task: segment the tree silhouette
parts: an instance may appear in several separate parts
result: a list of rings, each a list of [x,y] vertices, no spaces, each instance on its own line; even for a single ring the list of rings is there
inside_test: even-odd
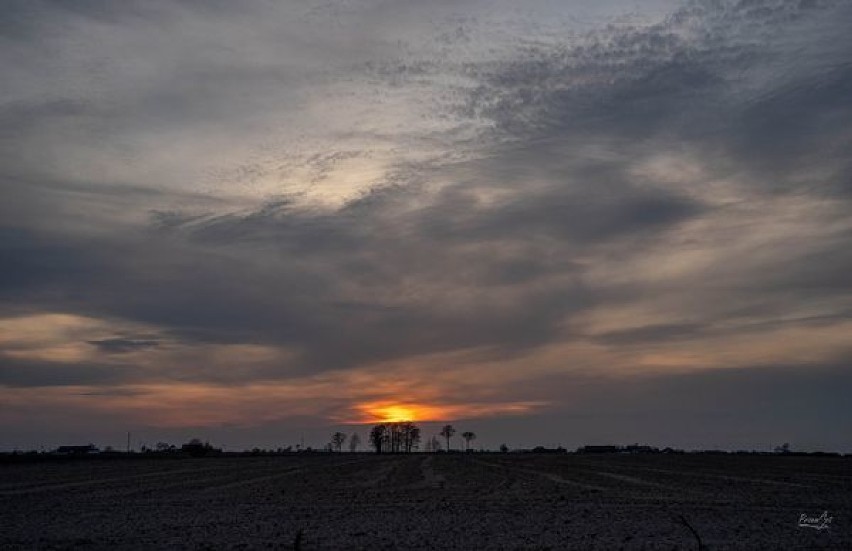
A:
[[[785,443],[780,446],[776,446],[774,450],[775,452],[776,453],[783,454],[790,453],[790,445],[789,443]]]
[[[211,445],[207,442],[202,443],[200,439],[194,438],[182,446],[181,450],[193,457],[202,457],[208,454],[213,449]]]
[[[382,423],[374,426],[370,433],[370,443],[376,449],[377,453],[387,452],[392,453],[397,453],[402,452],[409,453],[415,449],[419,444],[421,436],[421,431],[416,425],[410,422],[392,422],[388,423]]]
[[[477,437],[475,433],[470,431],[467,431],[461,434],[466,443],[466,450],[470,450],[470,441],[474,440]]]
[[[387,437],[388,427],[384,424],[379,424],[374,426],[371,430],[369,438],[371,444],[375,449],[377,453],[381,454]]]
[[[399,430],[400,428],[402,446],[405,452],[409,453],[420,444],[420,429],[414,424],[410,422],[399,423]]]
[[[356,452],[361,442],[359,434],[354,432],[349,439],[350,445],[349,443],[350,452]]]
[[[331,442],[334,448],[339,452],[342,450],[342,447],[347,437],[344,433],[337,431],[332,436]]]
[[[387,428],[386,433],[387,447],[389,452],[395,453],[401,451],[402,435],[400,424],[392,422],[385,424]]]
[[[176,446],[165,442],[157,442],[155,447],[158,452],[172,452],[176,450]]]
[[[447,451],[450,452],[450,438],[455,434],[456,430],[453,426],[448,424],[443,427],[440,433],[440,435],[446,438],[447,442]]]

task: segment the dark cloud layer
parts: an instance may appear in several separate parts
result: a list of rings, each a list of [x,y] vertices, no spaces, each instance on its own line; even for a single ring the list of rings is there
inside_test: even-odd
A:
[[[7,387],[47,387],[80,386],[92,385],[96,387],[136,380],[138,370],[124,366],[107,363],[96,363],[82,362],[76,363],[23,360],[4,358],[0,371],[0,383]]]
[[[158,346],[158,341],[151,339],[111,338],[107,339],[87,341],[88,343],[109,354],[119,354],[126,353],[141,349]]]

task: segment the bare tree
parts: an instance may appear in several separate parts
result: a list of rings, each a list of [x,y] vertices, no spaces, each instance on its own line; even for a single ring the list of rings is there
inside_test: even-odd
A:
[[[455,434],[456,430],[453,426],[448,424],[443,427],[440,433],[440,435],[446,438],[447,442],[447,451],[450,452],[450,438]]]
[[[349,439],[349,448],[352,453],[356,452],[361,443],[360,437],[357,433],[353,433]]]
[[[379,424],[374,426],[371,430],[369,438],[371,444],[375,449],[377,453],[381,454],[387,439],[388,427],[384,424]]]
[[[461,434],[466,443],[466,450],[470,450],[470,442],[478,437],[476,435],[473,431],[467,431]]]
[[[409,422],[399,423],[401,435],[402,446],[405,452],[409,453],[418,446],[421,438],[420,429],[413,423]]]
[[[389,446],[388,447],[390,452],[395,453],[401,451],[402,441],[403,435],[402,437],[401,423],[391,422],[386,424],[387,428],[386,432]]]
[[[157,442],[156,446],[156,450],[159,452],[171,452],[176,451],[176,446],[169,444],[165,442]]]
[[[331,442],[334,448],[339,452],[342,450],[342,447],[347,437],[344,433],[338,431],[333,434]]]
[[[387,452],[392,453],[397,453],[402,452],[409,453],[415,449],[419,444],[421,436],[421,431],[416,425],[410,422],[391,422],[387,423],[382,423],[374,426],[370,433],[370,443],[376,449],[377,453]]]

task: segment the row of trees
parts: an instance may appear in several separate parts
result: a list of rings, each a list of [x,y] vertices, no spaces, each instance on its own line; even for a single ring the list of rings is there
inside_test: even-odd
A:
[[[421,429],[411,422],[389,422],[375,425],[370,432],[370,443],[378,454],[384,452],[397,453],[402,452],[409,453],[418,447],[421,439]]]
[[[329,442],[328,448],[332,450],[341,451],[348,437],[343,432],[335,432],[332,436],[330,443]],[[360,437],[357,433],[353,433],[349,440],[349,446],[350,452],[354,452],[358,450],[361,442]]]
[[[439,434],[446,439],[447,444],[446,448],[449,452],[451,448],[451,438],[455,435],[457,431],[452,425],[445,425],[441,430]],[[477,437],[475,433],[470,431],[465,431],[461,435],[465,442],[465,450],[470,450],[470,442]]]
[[[421,429],[412,422],[387,422],[375,425],[371,430],[369,436],[369,443],[377,453],[409,453],[419,448],[421,441]],[[328,448],[340,452],[347,440],[347,435],[341,432],[335,432],[332,436]],[[448,424],[442,427],[439,435],[446,440],[446,451],[451,450],[451,440],[457,431],[453,426]],[[426,451],[439,451],[442,447],[436,435],[426,442]],[[349,439],[349,448],[351,452],[357,451],[361,443],[358,433],[353,433]],[[467,431],[460,434],[465,442],[465,449],[469,451],[471,442],[477,438],[475,432]]]

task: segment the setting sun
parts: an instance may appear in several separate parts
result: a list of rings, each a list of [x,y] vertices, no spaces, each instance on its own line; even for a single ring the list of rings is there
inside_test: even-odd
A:
[[[401,406],[390,406],[377,412],[382,416],[384,422],[399,422],[416,420],[416,417],[412,408]]]
[[[402,403],[387,401],[361,403],[355,407],[361,414],[360,419],[355,423],[389,423],[411,421],[423,422],[449,419],[453,417],[452,412],[442,406],[411,403]]]
[[[425,422],[450,421],[468,418],[484,417],[508,414],[526,414],[538,408],[545,406],[546,402],[517,402],[495,403],[449,404],[402,403],[387,401],[363,403],[353,406],[360,414],[357,419],[349,422],[357,424],[382,423],[389,423],[410,421]]]
[[[393,404],[391,405],[379,405],[369,408],[364,408],[366,413],[380,422],[400,422],[421,420],[421,416],[417,415],[418,410],[417,406]]]

